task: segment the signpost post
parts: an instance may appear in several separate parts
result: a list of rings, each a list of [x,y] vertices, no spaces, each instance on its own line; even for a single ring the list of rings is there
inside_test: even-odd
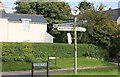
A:
[[[80,27],[76,27],[76,25],[80,25],[88,23],[87,22],[87,20],[82,20],[78,22],[76,22],[77,20],[77,16],[79,13],[80,12],[78,8],[73,8],[72,7],[71,12],[74,16],[74,23],[70,23],[58,24],[54,24],[53,27],[56,28],[58,29],[56,30],[63,31],[74,31],[74,71],[76,75],[77,73],[77,31],[85,32],[87,30],[84,28]]]
[[[50,64],[49,61],[51,60],[55,60],[55,65],[56,63],[56,57],[48,57],[48,61],[44,63],[33,63],[32,61],[32,68],[31,73],[31,77],[34,77],[34,67],[38,66],[45,67],[47,66],[47,77],[49,77],[49,68]]]
[[[120,56],[118,56],[118,69],[120,65],[119,66],[120,62]]]
[[[46,63],[33,63],[32,61],[32,68],[31,73],[31,77],[34,77],[34,67],[39,66],[44,67],[48,66],[46,67],[50,66]],[[49,70],[47,67],[47,71]],[[48,73],[47,73],[47,77],[48,77]]]
[[[77,17],[76,17],[79,13],[80,12],[78,8],[73,8],[72,7],[71,12],[74,16],[74,42],[75,40],[74,47],[74,71],[76,75],[77,73],[77,34],[76,25]]]

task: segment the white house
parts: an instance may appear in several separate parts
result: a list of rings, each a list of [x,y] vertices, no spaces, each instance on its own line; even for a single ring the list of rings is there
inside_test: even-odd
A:
[[[47,25],[48,23],[44,17],[40,15],[34,15],[18,14],[10,13],[6,13],[3,8],[2,2],[0,2],[0,42],[40,42],[53,43],[53,37],[48,33],[47,32]]]

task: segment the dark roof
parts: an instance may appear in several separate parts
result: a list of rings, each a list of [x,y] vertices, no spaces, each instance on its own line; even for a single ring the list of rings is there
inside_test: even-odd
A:
[[[3,10],[2,12],[0,9],[0,18],[6,18],[7,16],[6,12]]]
[[[112,15],[112,19],[116,21],[117,21],[118,17],[119,19],[120,13],[120,8],[116,9],[113,9],[105,11],[106,12],[113,14]]]
[[[21,18],[26,18],[31,19],[31,22],[35,22],[44,23],[48,23],[44,17],[40,15],[35,15],[23,14],[19,14],[11,13],[7,13],[3,10],[4,11],[0,11],[0,18],[8,18],[9,21],[20,21]]]

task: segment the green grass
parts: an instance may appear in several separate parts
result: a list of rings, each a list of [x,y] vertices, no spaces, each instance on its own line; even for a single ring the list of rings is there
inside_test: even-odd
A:
[[[119,77],[118,74],[118,69],[115,67],[111,68],[104,68],[100,69],[102,68],[97,69],[99,68],[95,69],[90,69],[82,70],[78,70],[78,74],[76,75],[75,76],[74,71],[66,72],[59,72],[56,74],[52,73],[51,72],[50,77]],[[47,76],[43,76],[41,77],[45,77]]]
[[[118,69],[114,67],[115,68],[103,68],[95,69],[91,69],[79,70],[77,74],[78,75],[118,75]],[[68,73],[66,72],[57,74],[60,75],[75,75],[73,71]]]
[[[2,65],[2,71],[10,71],[23,70],[30,70],[31,68],[31,63],[23,62],[3,62]]]
[[[3,62],[2,65],[2,71],[8,71],[23,70],[31,70],[31,63],[27,62]],[[93,66],[116,66],[108,62],[95,59],[85,58],[78,58],[78,67],[82,67]],[[74,59],[72,58],[57,58],[57,63],[55,66],[54,61],[55,60],[51,60],[50,63],[50,67],[51,69],[56,68],[73,68],[74,64]],[[38,67],[40,68],[36,67],[35,69],[42,69],[45,67]]]
[[[114,66],[114,65],[108,62],[100,60],[89,58],[78,58],[78,67],[82,67],[95,66]],[[72,68],[74,65],[74,58],[58,58],[57,63],[55,66],[52,62],[54,62],[53,60],[51,63],[51,67],[65,68]]]

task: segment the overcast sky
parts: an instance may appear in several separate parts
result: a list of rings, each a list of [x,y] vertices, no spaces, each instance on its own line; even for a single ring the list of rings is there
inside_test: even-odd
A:
[[[118,2],[120,2],[120,0],[87,0],[85,1],[94,3],[95,8],[96,7],[100,5],[100,3],[102,3],[106,6],[105,9],[108,10],[109,8],[116,9],[118,8]],[[2,0],[2,1],[4,5],[6,12],[10,12],[10,14],[13,10],[14,9],[11,9],[15,7],[14,2],[17,0]],[[79,2],[84,0],[64,0],[69,3],[70,7],[73,7],[78,6]],[[119,8],[120,8],[120,7],[119,6]],[[1,1],[1,0],[0,0],[0,1]]]

